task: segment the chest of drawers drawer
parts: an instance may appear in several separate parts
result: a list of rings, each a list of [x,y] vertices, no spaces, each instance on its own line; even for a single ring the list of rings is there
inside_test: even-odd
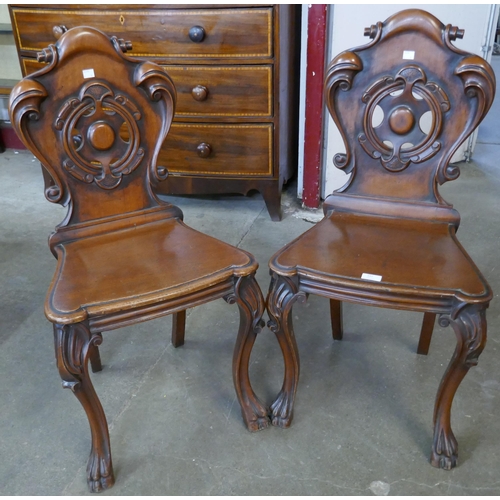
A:
[[[236,177],[261,176],[268,177],[272,174],[273,154],[273,129],[272,124],[203,124],[173,123],[158,162],[166,167],[171,175],[187,172],[193,175],[208,175],[212,177],[226,176],[230,175]]]
[[[261,117],[272,118],[273,88],[272,81],[272,66],[194,66],[163,66],[173,80],[177,90],[178,97],[176,111],[176,118],[187,117]]]
[[[98,10],[90,8],[62,9],[55,7],[50,9],[32,8],[14,9],[13,14],[14,33],[21,53],[27,55],[32,54],[54,42],[53,26],[60,25],[70,28],[83,25],[92,26],[105,32],[134,42],[131,55],[149,58],[230,58],[259,57],[264,58],[272,56],[272,8],[232,9],[128,9],[124,6],[116,6],[111,10]]]
[[[132,42],[132,48],[126,55],[146,60],[152,60],[163,67],[173,80],[177,91],[177,104],[173,123],[159,157],[159,163],[168,169],[169,177],[157,187],[160,194],[246,193],[255,189],[262,193],[272,218],[280,218],[280,196],[282,184],[294,174],[296,167],[298,92],[299,76],[297,72],[299,51],[300,5],[246,5],[238,6],[216,5],[196,6],[167,4],[155,5],[55,5],[9,5],[23,75],[32,74],[44,65],[36,61],[36,53],[56,41],[64,30],[83,25],[92,26],[108,34]]]

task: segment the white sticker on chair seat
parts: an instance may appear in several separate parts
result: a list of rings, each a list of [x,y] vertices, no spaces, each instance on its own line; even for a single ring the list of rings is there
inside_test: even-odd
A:
[[[382,280],[382,276],[368,273],[363,273],[361,277],[361,279],[371,280],[372,281],[376,281],[380,282]]]
[[[403,59],[412,60],[415,58],[415,51],[409,50],[404,50],[403,53]]]
[[[83,78],[85,79],[90,78],[94,78],[95,76],[94,69],[90,68],[92,69],[85,69],[81,72],[83,72]]]

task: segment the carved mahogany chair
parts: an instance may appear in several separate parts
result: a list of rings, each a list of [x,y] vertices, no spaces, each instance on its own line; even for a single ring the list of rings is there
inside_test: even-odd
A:
[[[92,445],[87,471],[89,488],[93,493],[111,487],[114,480],[106,418],[89,376],[88,361],[95,372],[101,369],[98,347],[102,341],[102,332],[169,314],[173,315],[172,342],[176,348],[184,343],[185,309],[219,298],[239,306],[240,322],[233,360],[234,383],[245,423],[250,431],[268,426],[268,411],[256,397],[250,385],[248,370],[249,357],[256,334],[261,330],[264,299],[254,277],[258,265],[252,255],[194,230],[183,224],[181,210],[155,197],[152,184],[166,177],[166,168],[157,165],[158,154],[172,121],[176,99],[175,88],[169,76],[157,64],[131,59],[123,54],[132,44],[90,28],[80,27],[68,31],[37,56],[48,66],[15,85],[10,98],[10,116],[18,135],[42,164],[46,182],[45,195],[48,200],[68,207],[67,216],[49,238],[50,249],[57,259],[57,268],[46,297],[45,314],[54,327],[57,365],[65,387],[73,391],[87,414],[91,430]]]
[[[438,185],[459,177],[459,169],[450,163],[453,154],[486,115],[494,97],[495,79],[492,69],[482,58],[458,50],[451,42],[463,36],[463,31],[450,25],[445,26],[433,16],[421,10],[406,10],[364,30],[372,40],[368,45],[341,53],[330,64],[326,75],[325,98],[331,114],[342,133],[347,153],[335,155],[334,164],[351,175],[345,186],[328,197],[324,204],[324,220],[276,253],[269,262],[272,276],[267,303],[271,329],[277,334],[285,360],[285,374],[282,389],[272,406],[272,424],[282,427],[290,426],[299,374],[299,358],[292,325],[292,308],[295,301],[304,301],[310,292],[330,299],[333,339],[342,340],[342,301],[425,313],[418,353],[427,354],[436,314],[441,326],[451,325],[456,333],[457,347],[440,385],[435,404],[431,465],[449,470],[457,464],[457,443],[450,425],[450,412],[454,394],[470,367],[476,364],[486,340],[486,309],[492,297],[490,287],[455,236],[460,220],[459,213],[439,195]],[[422,117],[426,114],[430,118],[427,127]]]

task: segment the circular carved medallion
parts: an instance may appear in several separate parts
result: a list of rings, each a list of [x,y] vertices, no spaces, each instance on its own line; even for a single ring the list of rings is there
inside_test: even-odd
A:
[[[433,82],[428,82],[424,71],[416,66],[407,66],[399,71],[395,78],[388,76],[379,79],[365,92],[362,99],[366,104],[363,121],[364,133],[358,135],[358,139],[364,150],[373,158],[379,159],[386,170],[395,172],[403,170],[412,162],[419,163],[433,156],[439,151],[441,144],[437,139],[442,127],[443,113],[450,108],[449,99],[441,88]],[[431,129],[424,132],[420,126],[420,118],[429,112],[431,116]],[[377,107],[383,112],[384,119],[374,127],[374,115]]]
[[[55,128],[62,131],[65,151],[68,157],[63,163],[64,168],[73,177],[87,183],[95,182],[102,189],[111,189],[119,185],[123,175],[129,174],[136,169],[144,156],[144,150],[139,147],[140,143],[139,129],[136,122],[142,117],[135,105],[124,95],[115,95],[112,89],[103,82],[92,81],[82,87],[78,98],[72,98],[63,105],[56,119]]]

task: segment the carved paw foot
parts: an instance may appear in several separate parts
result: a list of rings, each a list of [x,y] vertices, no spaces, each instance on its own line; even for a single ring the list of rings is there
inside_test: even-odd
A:
[[[438,438],[434,443],[431,455],[430,462],[432,466],[446,470],[450,470],[456,466],[458,462],[458,445],[456,439],[451,431],[445,434],[446,433],[442,430],[438,433]]]
[[[108,460],[93,453],[89,459],[87,470],[87,475],[89,490],[93,493],[97,493],[110,488],[114,485],[115,480],[111,464],[109,458]]]
[[[285,392],[281,391],[276,399],[271,406],[272,417],[272,425],[283,428],[288,428],[291,424],[293,417],[293,397],[289,394]]]
[[[270,426],[270,419],[267,415],[263,416],[256,416],[251,420],[247,420],[243,413],[243,418],[247,427],[250,432],[256,432],[264,429]]]
[[[457,456],[455,455],[449,456],[436,454],[433,450],[431,457],[430,462],[432,466],[446,470],[450,470],[457,466]]]

